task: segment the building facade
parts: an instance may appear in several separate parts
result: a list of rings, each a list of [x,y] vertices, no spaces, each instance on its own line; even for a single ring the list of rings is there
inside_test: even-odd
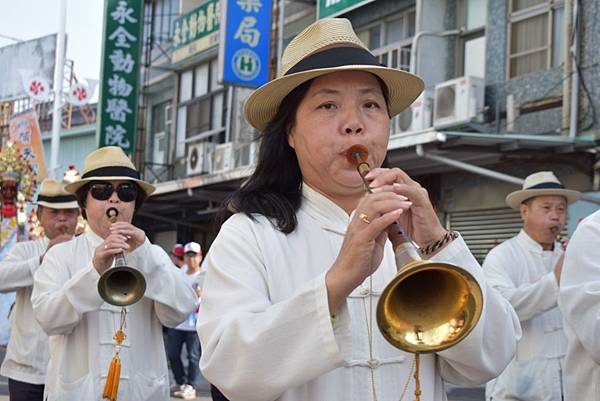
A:
[[[571,210],[570,232],[579,218],[598,207],[592,192],[598,190],[595,166],[599,126],[596,110],[600,105],[600,90],[590,84],[600,77],[597,52],[600,29],[593,21],[595,4],[588,2],[549,0],[451,0],[299,1],[274,1],[270,75],[273,79],[281,50],[299,32],[318,17],[341,16],[351,20],[359,36],[384,65],[417,73],[425,80],[425,93],[408,109],[393,120],[388,154],[391,164],[404,169],[429,190],[441,218],[448,226],[461,231],[478,258],[482,259],[490,248],[519,231],[520,217],[504,204],[506,194],[518,188],[524,177],[537,170],[552,169],[568,187],[586,192],[586,198]],[[224,199],[251,173],[256,156],[258,134],[245,123],[241,108],[251,89],[221,84],[218,78],[218,19],[225,0],[194,1],[160,0],[147,4],[147,41],[142,95],[144,99],[143,169],[145,178],[159,187],[138,216],[138,221],[167,249],[176,241],[198,240],[207,248],[219,229],[219,210]],[[183,41],[181,34],[185,24],[188,37]],[[188,31],[194,23],[194,36]]]

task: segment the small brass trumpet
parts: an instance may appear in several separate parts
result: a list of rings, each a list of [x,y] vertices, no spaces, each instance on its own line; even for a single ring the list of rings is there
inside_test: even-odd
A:
[[[552,226],[550,229],[554,235],[555,237],[555,241],[561,242],[559,243],[564,251],[566,249],[564,243],[562,242],[563,238],[563,236],[561,233],[560,227],[556,226]]]
[[[122,307],[131,305],[139,301],[144,295],[146,288],[146,280],[139,270],[132,267],[127,266],[123,252],[119,252],[115,257],[115,265],[104,272],[101,276],[98,283],[98,291],[102,299],[109,304]],[[117,221],[118,211],[116,208],[109,208],[106,213],[112,224]]]

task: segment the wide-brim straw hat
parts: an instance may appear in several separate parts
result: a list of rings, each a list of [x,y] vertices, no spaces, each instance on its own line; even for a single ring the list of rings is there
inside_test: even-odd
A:
[[[97,181],[128,180],[137,183],[144,192],[148,195],[155,191],[154,186],[140,179],[139,173],[131,161],[120,147],[112,146],[107,146],[95,150],[86,157],[84,164],[83,173],[80,180],[74,182],[66,185],[65,189],[69,192],[73,194],[80,188],[88,182]]]
[[[46,179],[42,181],[37,198],[37,205],[55,209],[78,209],[79,207],[77,201],[76,196],[66,191],[65,186],[68,182],[50,179]]]
[[[580,199],[582,194],[578,191],[565,189],[553,172],[549,171],[540,171],[527,176],[521,190],[515,191],[507,195],[506,202],[512,209],[519,210],[521,204],[528,199],[539,196],[544,196],[551,195],[562,196],[566,198],[568,205]]]
[[[342,18],[327,18],[315,22],[306,28],[291,41],[283,53],[278,77],[254,91],[246,101],[244,110],[247,121],[261,133],[275,116],[283,99],[294,89],[303,83],[314,78],[334,72],[358,70],[372,73],[380,78],[388,88],[388,106],[390,117],[395,116],[411,104],[423,90],[423,81],[417,76],[401,70],[382,66],[379,61],[360,40],[355,33],[349,20]]]

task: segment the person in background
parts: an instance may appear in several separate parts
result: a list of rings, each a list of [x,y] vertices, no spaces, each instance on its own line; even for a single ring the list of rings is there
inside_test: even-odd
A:
[[[185,321],[175,328],[168,330],[167,339],[167,352],[170,364],[176,383],[171,387],[171,391],[174,396],[186,399],[192,399],[196,397],[196,386],[200,375],[199,366],[199,362],[201,351],[200,342],[196,330],[196,319],[198,308],[187,316],[189,317]],[[195,292],[197,296],[197,307],[200,303],[202,292],[202,283],[204,275],[200,270],[203,255],[200,244],[196,242],[187,242],[183,248],[185,265],[188,267],[184,272],[185,281]],[[185,343],[188,361],[186,373],[182,360],[182,348]]]
[[[176,266],[181,269],[185,264],[184,257],[184,248],[183,244],[176,243],[173,247],[173,248],[171,252],[171,259]]]
[[[50,338],[50,358],[44,396],[46,401],[63,401],[100,400],[104,387],[115,388],[107,378],[111,362],[118,349],[121,365],[117,399],[124,401],[169,401],[168,367],[163,345],[161,326],[177,327],[196,306],[196,294],[185,282],[182,272],[174,266],[166,252],[161,247],[151,244],[144,232],[132,224],[134,214],[154,190],[154,186],[140,179],[138,171],[120,147],[108,146],[94,150],[86,157],[81,180],[66,185],[65,189],[76,196],[83,215],[90,227],[85,233],[71,241],[59,244],[49,250],[34,277],[34,287],[31,297],[33,315]],[[102,274],[114,265],[115,256],[122,253],[128,265],[142,272],[146,282],[146,288],[142,298],[134,304],[122,308],[105,302],[98,292],[98,283]],[[125,339],[117,343],[115,334],[123,318],[125,323],[124,329]],[[117,209],[117,219],[113,222],[107,215],[108,209]],[[121,315],[124,308],[127,316]]]
[[[566,251],[560,284],[559,305],[566,323],[567,350],[563,372],[564,394],[564,401],[600,400],[600,252],[600,211],[597,211],[579,223]]]
[[[506,198],[506,202],[512,209],[520,211],[524,226],[518,235],[493,248],[484,260],[483,269],[489,283],[503,295],[514,308],[520,320],[523,332],[514,360],[496,380],[489,383],[486,388],[486,399],[497,401],[519,400],[524,401],[561,401],[564,394],[561,377],[566,349],[566,339],[563,327],[563,318],[557,304],[566,240],[558,241],[557,237],[565,227],[567,216],[567,206],[581,197],[581,193],[565,188],[551,171],[541,171],[529,175],[525,180],[522,189],[511,193]]]
[[[79,208],[76,197],[65,190],[64,183],[46,178],[42,183],[37,198],[37,216],[39,223],[43,229],[44,235],[36,240],[16,243],[0,264],[0,293],[16,291],[16,301],[10,319],[10,338],[5,358],[0,369],[0,374],[8,378],[10,401],[42,401],[49,355],[48,336],[33,317],[32,307],[30,298],[33,290],[33,276],[40,267],[47,252],[57,244],[71,240],[75,232],[79,214]]]

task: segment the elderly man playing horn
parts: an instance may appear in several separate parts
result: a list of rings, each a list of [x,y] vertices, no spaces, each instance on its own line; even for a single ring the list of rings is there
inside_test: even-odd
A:
[[[515,358],[500,376],[486,387],[486,400],[559,401],[563,400],[563,392],[561,376],[566,349],[566,339],[563,327],[563,319],[557,303],[566,241],[558,242],[557,235],[565,228],[568,205],[581,197],[579,192],[566,189],[552,172],[542,171],[530,175],[526,178],[522,189],[511,193],[506,198],[507,204],[513,209],[520,211],[524,226],[518,235],[502,243],[490,251],[482,265],[489,282],[511,303],[520,319],[524,335],[519,342]]]
[[[143,231],[131,224],[134,213],[154,189],[152,185],[139,179],[138,171],[119,147],[103,147],[86,156],[82,179],[66,186],[67,191],[76,194],[80,206],[89,226],[87,232],[70,242],[54,247],[46,255],[40,269],[36,274],[32,300],[34,315],[46,333],[50,335],[50,361],[46,386],[47,401],[100,400],[107,383],[107,370],[117,351],[121,362],[118,400],[165,401],[169,399],[168,371],[162,336],[162,325],[175,328],[196,306],[196,294],[185,282],[181,272],[172,263],[168,255],[159,247],[150,243]],[[99,276],[113,265],[115,257],[124,253],[127,264],[142,274],[147,284],[141,300],[125,308],[126,314],[120,308],[104,302],[98,291]],[[121,318],[125,318],[124,337],[116,334]],[[107,214],[112,208],[118,212],[117,221],[112,223]]]
[[[444,381],[473,385],[497,376],[512,358],[520,329],[515,313],[506,300],[486,283],[480,268],[458,233],[443,229],[425,190],[399,168],[382,168],[388,150],[390,118],[409,106],[424,88],[420,78],[400,70],[384,67],[356,36],[348,19],[332,18],[314,22],[291,41],[283,55],[281,76],[256,90],[248,99],[244,108],[247,121],[262,133],[258,162],[253,174],[232,197],[227,209],[235,213],[223,224],[205,259],[206,277],[197,326],[203,349],[200,366],[204,376],[232,401],[398,400],[404,391],[417,394],[413,373],[419,370],[423,401],[445,401]],[[471,306],[482,306],[481,316],[461,342],[419,357],[419,369],[416,356],[388,344],[377,324],[375,309],[385,287],[395,277],[398,268],[388,235],[398,220],[419,246],[424,258],[456,264],[457,273],[471,276],[482,297]],[[408,315],[428,315],[418,306],[437,302],[443,283],[425,280],[431,294],[414,293]],[[445,323],[429,326],[426,341],[446,341],[463,322],[448,315]],[[365,161],[374,168],[364,178],[359,175],[352,150],[357,144],[365,148]],[[419,343],[418,321],[408,322],[406,336]],[[464,306],[470,295],[455,292],[453,305]]]
[[[10,321],[10,339],[5,358],[0,369],[0,373],[9,379],[9,401],[42,401],[48,361],[48,337],[32,316],[32,307],[30,299],[33,287],[33,276],[40,266],[47,252],[56,245],[69,240],[73,237],[77,224],[79,209],[75,196],[64,190],[64,183],[47,178],[42,183],[37,198],[37,215],[38,221],[43,230],[44,235],[35,240],[17,243],[0,263],[0,293],[16,291],[16,300]]]

